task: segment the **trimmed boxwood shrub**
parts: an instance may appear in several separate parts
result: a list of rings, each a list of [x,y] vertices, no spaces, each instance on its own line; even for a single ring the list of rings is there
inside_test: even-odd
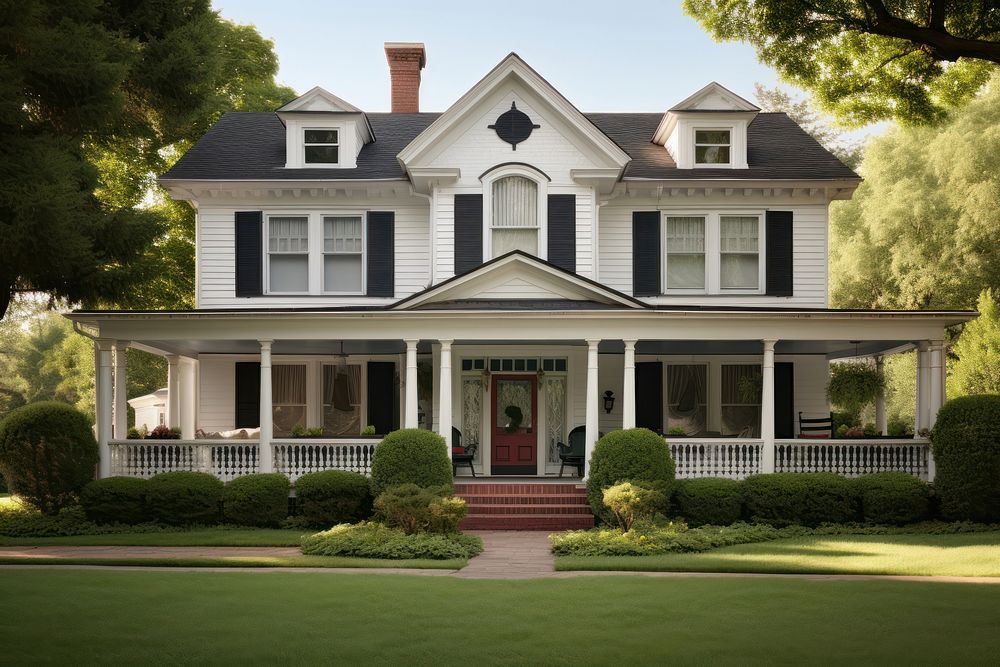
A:
[[[432,487],[451,484],[453,477],[449,451],[443,437],[431,431],[420,429],[401,429],[388,434],[376,447],[371,467],[372,492],[377,496],[390,487],[402,484],[414,484],[420,487]]]
[[[816,526],[822,523],[844,523],[856,521],[858,517],[856,486],[848,479],[832,473],[774,473],[750,476],[742,484],[742,498],[748,520],[754,523],[763,523],[778,527],[793,525]]]
[[[986,522],[1000,522],[1000,395],[974,395],[957,398],[947,402],[940,410],[931,437],[936,466],[935,487],[940,500],[940,513],[946,520],[966,520]]]
[[[675,473],[675,466],[664,438],[647,429],[635,428],[608,433],[597,442],[590,460],[586,487],[588,499],[595,515],[605,523],[614,523],[614,518],[603,502],[603,490],[622,482],[631,482],[660,491],[668,499]],[[664,505],[662,512],[668,510]]]
[[[0,424],[0,470],[13,493],[46,514],[55,515],[62,508],[73,504],[82,488],[93,478],[99,457],[98,448],[87,417],[67,404],[54,402],[40,402],[23,406],[10,412]]]
[[[80,502],[89,520],[99,524],[137,524],[149,521],[150,516],[146,503],[146,498],[148,482],[144,479],[127,477],[112,477],[92,481],[84,487],[80,495]]]
[[[290,485],[288,478],[282,473],[262,473],[238,477],[225,484],[223,495],[223,508],[225,521],[239,525],[265,527],[276,527],[287,517]]]
[[[151,516],[154,520],[170,525],[209,524],[218,523],[220,516],[220,504],[223,494],[224,484],[211,474],[198,472],[176,471],[158,474],[149,479],[147,486],[147,501]]]
[[[928,484],[906,473],[898,472],[886,472],[859,477],[854,482],[857,487],[862,519],[869,523],[884,525],[900,525],[917,522],[926,519],[929,513],[930,497],[930,488]]]
[[[740,520],[742,512],[742,495],[741,484],[737,480],[722,478],[705,478],[680,480],[676,482],[673,498],[679,512],[689,525],[695,526],[706,525],[728,526]]]
[[[295,483],[296,497],[296,504],[299,513],[305,520],[308,525],[316,527],[327,527],[343,523],[352,523],[369,518],[372,513],[372,496],[368,478],[358,473],[336,470],[329,470],[302,475]]]

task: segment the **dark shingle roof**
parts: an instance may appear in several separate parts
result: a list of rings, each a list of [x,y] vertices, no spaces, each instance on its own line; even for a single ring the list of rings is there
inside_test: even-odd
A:
[[[355,169],[285,169],[285,129],[276,114],[267,112],[232,112],[226,114],[164,175],[164,179],[193,180],[225,180],[398,179],[406,178],[395,156],[441,114],[435,113],[368,113],[368,118],[376,139],[361,149]],[[585,115],[632,158],[624,173],[626,178],[661,179],[691,178],[762,179],[849,179],[858,177],[783,113],[759,113],[748,128],[748,170],[714,169],[680,170],[663,147],[651,142],[651,138],[663,114],[657,113],[592,113]]]

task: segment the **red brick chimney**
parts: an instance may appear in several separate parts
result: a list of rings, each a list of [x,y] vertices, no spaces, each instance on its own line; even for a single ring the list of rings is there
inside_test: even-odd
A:
[[[419,91],[421,72],[426,62],[424,43],[402,42],[385,42],[384,47],[390,71],[391,85],[391,111],[395,113],[415,113],[419,111]]]

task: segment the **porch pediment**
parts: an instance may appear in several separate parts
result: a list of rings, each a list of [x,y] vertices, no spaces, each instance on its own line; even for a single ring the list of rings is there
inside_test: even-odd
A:
[[[393,310],[427,309],[439,305],[443,308],[459,310],[464,302],[471,309],[490,304],[526,305],[531,304],[540,309],[559,309],[558,303],[576,309],[591,305],[595,308],[646,308],[645,304],[615,290],[608,288],[519,251],[514,251],[484,264],[466,273],[454,277],[424,291],[402,300],[393,306]]]

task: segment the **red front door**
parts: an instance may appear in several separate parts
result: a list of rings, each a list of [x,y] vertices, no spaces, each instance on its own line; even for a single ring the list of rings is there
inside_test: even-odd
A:
[[[533,475],[537,473],[537,375],[494,375],[492,379],[491,396],[492,411],[491,428],[491,474],[504,475]]]

